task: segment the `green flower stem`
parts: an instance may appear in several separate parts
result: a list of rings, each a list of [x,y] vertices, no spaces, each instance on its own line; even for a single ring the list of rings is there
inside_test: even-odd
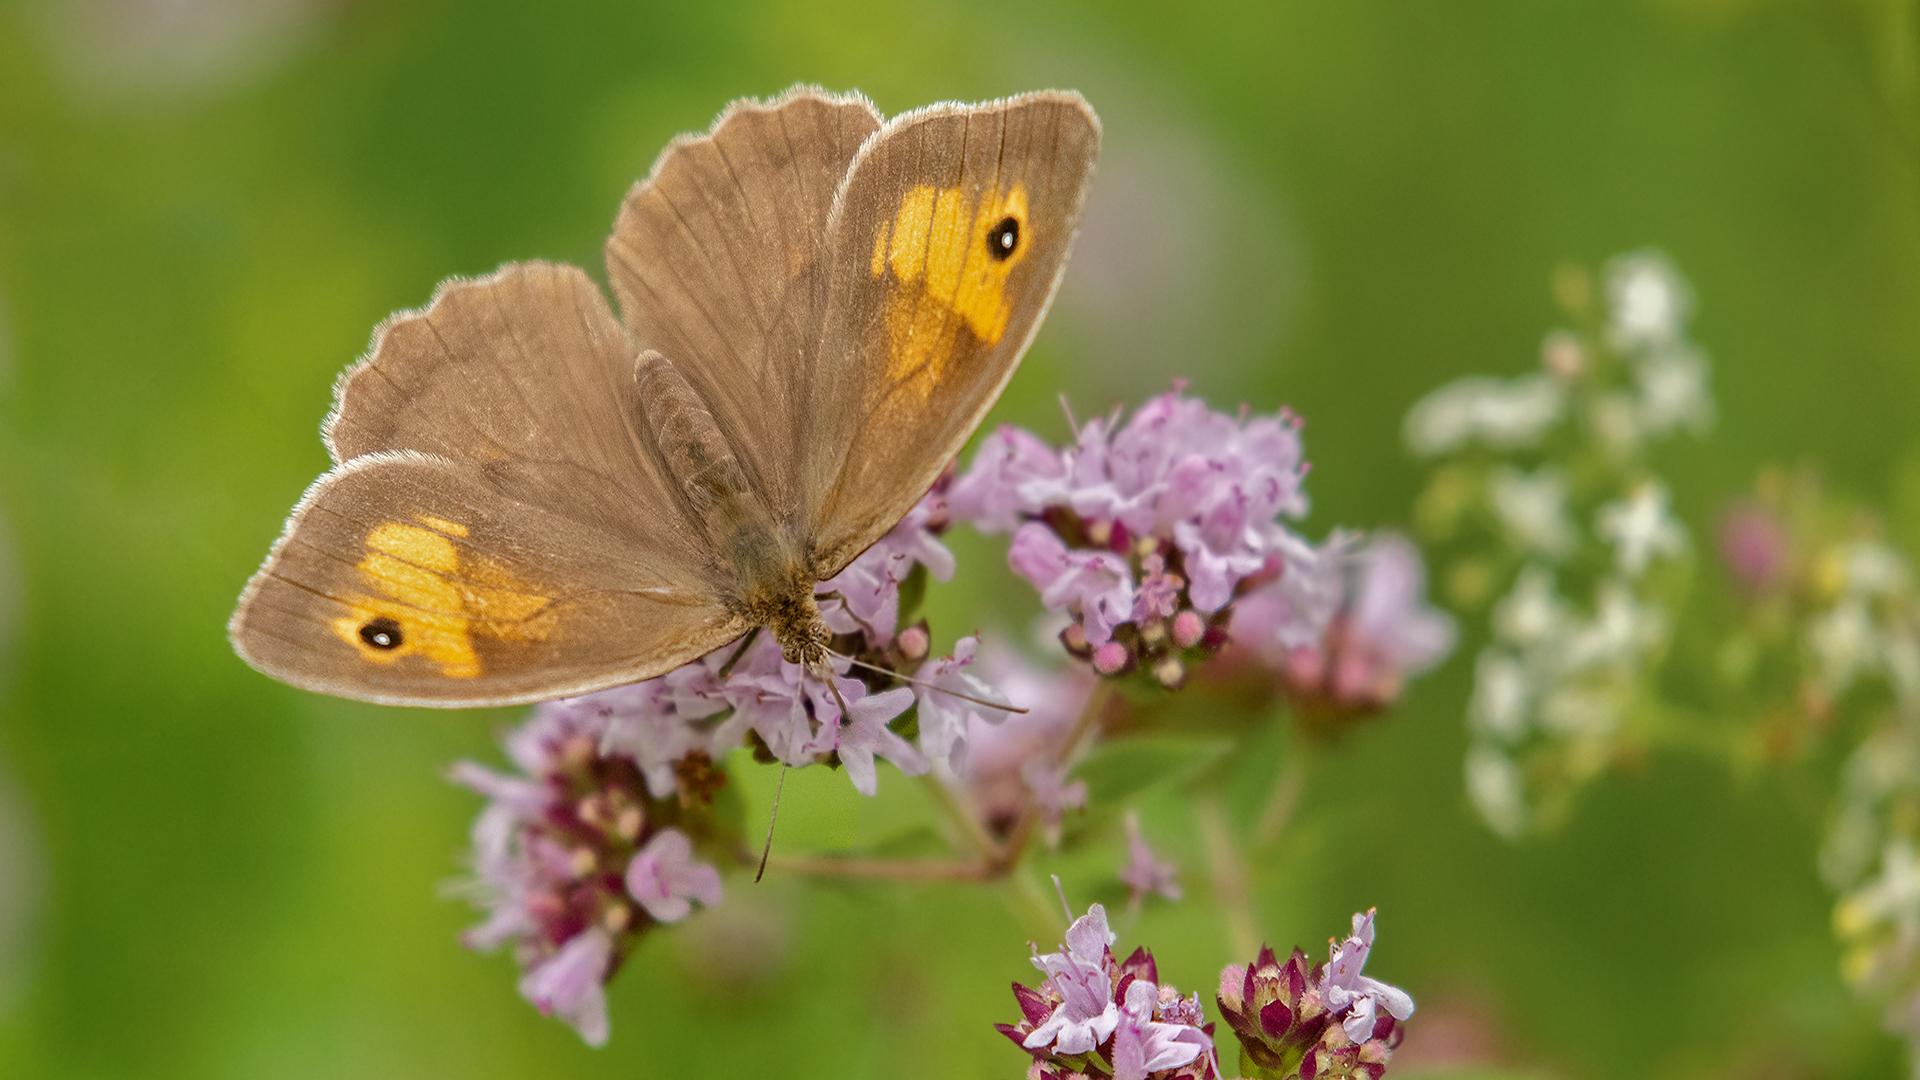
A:
[[[983,865],[990,865],[1001,859],[1003,855],[1001,843],[990,834],[974,812],[945,781],[930,771],[919,778],[924,789],[971,851],[972,856]],[[951,833],[948,838],[951,845],[953,839]]]
[[[777,870],[820,877],[857,878],[888,880],[910,880],[987,881],[1001,874],[992,863],[970,860],[901,860],[802,855],[776,855],[769,857],[769,866]]]
[[[1267,849],[1283,834],[1299,804],[1304,789],[1307,770],[1307,758],[1311,749],[1309,741],[1299,736],[1297,732],[1289,739],[1284,758],[1260,813],[1249,841],[1249,851],[1256,852]]]
[[[942,860],[898,860],[824,856],[771,856],[768,866],[794,873],[825,877],[912,880],[993,881],[1008,877],[1019,862],[1040,816],[1040,808],[1030,803],[1003,843],[995,841],[961,798],[931,774],[923,780],[926,790],[972,848],[973,857]],[[1070,761],[1083,740],[1099,727],[1114,693],[1110,679],[1097,682],[1071,732],[1052,757],[1056,768]]]
[[[1195,805],[1196,818],[1207,860],[1216,902],[1220,908],[1230,956],[1254,956],[1258,951],[1261,940],[1251,910],[1248,881],[1243,859],[1218,793],[1206,790],[1197,797]]]
[[[1115,695],[1114,680],[1104,679],[1097,680],[1072,729],[1053,756],[1052,764],[1057,768],[1065,766],[1073,757],[1083,740],[1100,726]],[[1010,832],[999,857],[1003,872],[1018,862],[1041,816],[1041,807],[1030,802]]]
[[[1035,873],[1028,871],[1011,873],[1007,884],[1006,899],[1008,908],[1027,928],[1031,941],[1058,941],[1063,939],[1064,933],[1071,921],[1071,912],[1062,910],[1056,894],[1045,887]]]

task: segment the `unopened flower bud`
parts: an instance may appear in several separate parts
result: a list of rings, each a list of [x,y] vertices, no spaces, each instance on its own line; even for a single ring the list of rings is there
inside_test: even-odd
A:
[[[1154,677],[1167,689],[1177,689],[1184,685],[1186,674],[1184,664],[1177,656],[1168,656],[1153,666]]]
[[[1069,653],[1078,656],[1085,657],[1089,655],[1091,650],[1087,640],[1084,628],[1079,622],[1073,622],[1060,632],[1060,640]]]
[[[1096,670],[1104,675],[1114,675],[1120,673],[1127,665],[1132,656],[1126,646],[1115,640],[1101,646],[1093,652],[1093,664]]]
[[[632,909],[629,905],[622,903],[608,908],[603,918],[603,922],[609,931],[616,934],[623,932],[632,924]]]
[[[1766,508],[1757,504],[1746,504],[1731,510],[1722,520],[1720,538],[1722,559],[1736,581],[1750,592],[1759,593],[1767,591],[1783,580],[1790,556],[1790,540],[1783,524]]]
[[[1580,377],[1586,371],[1586,356],[1578,335],[1568,330],[1560,330],[1549,334],[1542,343],[1541,354],[1541,363],[1546,370],[1562,380],[1570,382]]]
[[[563,767],[571,772],[586,768],[593,760],[596,755],[597,747],[593,739],[582,736],[575,736],[566,740],[560,749],[560,757]]]
[[[644,812],[639,806],[632,806],[621,811],[615,823],[615,831],[621,838],[631,842],[637,838],[644,823]]]
[[[1206,622],[1196,610],[1189,609],[1178,612],[1173,621],[1172,635],[1175,644],[1184,649],[1193,647],[1199,643],[1206,633]]]
[[[930,636],[926,628],[921,625],[911,626],[900,632],[895,641],[895,647],[902,658],[908,661],[917,661],[926,657],[930,649]]]

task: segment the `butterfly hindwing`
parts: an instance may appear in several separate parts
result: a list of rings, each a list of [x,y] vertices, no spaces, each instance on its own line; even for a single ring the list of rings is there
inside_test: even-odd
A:
[[[398,313],[381,324],[368,355],[342,375],[324,432],[330,452],[338,464],[375,451],[411,450],[471,465],[504,497],[537,506],[678,562],[701,563],[704,534],[677,509],[673,478],[646,433],[634,374],[635,348],[598,287],[576,266],[530,262],[508,265],[480,279],[448,281],[425,309]]]
[[[321,477],[297,507],[280,542],[246,589],[229,631],[236,648],[256,669],[308,689],[394,704],[495,705],[566,697],[663,673],[736,637],[747,629],[693,575],[622,537],[499,495],[478,468],[409,450],[361,455]]]
[[[1010,377],[1048,305],[1061,275],[1097,155],[1100,127],[1089,105],[1072,92],[1040,92],[976,106],[939,105],[894,119],[859,151],[837,197],[829,229],[832,271],[826,320],[809,387],[811,426],[805,448],[807,527],[819,576],[830,577],[901,518],[964,444]]]

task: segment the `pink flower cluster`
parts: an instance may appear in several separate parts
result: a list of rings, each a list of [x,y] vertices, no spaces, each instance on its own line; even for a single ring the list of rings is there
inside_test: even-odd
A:
[[[492,949],[511,942],[523,971],[519,992],[545,1013],[560,1015],[591,1045],[602,1045],[609,1035],[604,985],[640,935],[655,924],[677,922],[691,913],[693,900],[710,907],[723,899],[718,869],[695,858],[687,828],[702,833],[701,819],[686,813],[679,801],[650,798],[635,761],[623,754],[602,754],[605,718],[584,710],[545,709],[509,736],[506,748],[521,774],[503,774],[466,761],[455,765],[452,778],[491,799],[472,829],[475,898],[489,916],[463,936],[470,948]]]
[[[947,495],[952,514],[987,532],[1013,530],[1010,565],[1038,589],[1046,606],[1074,618],[1062,641],[1108,676],[1147,665],[1163,683],[1176,686],[1185,674],[1178,653],[1188,649],[1216,650],[1225,640],[1225,610],[1243,591],[1266,581],[1288,582],[1287,601],[1313,593],[1312,583],[1295,581],[1320,572],[1315,549],[1281,522],[1307,512],[1298,418],[1220,414],[1178,389],[1148,401],[1122,425],[1117,416],[1096,419],[1083,426],[1073,446],[1057,450],[1029,432],[1007,426],[990,436]],[[1327,615],[1309,603],[1289,607],[1304,640],[1315,639]]]
[[[832,579],[816,586],[823,620],[835,634],[863,633],[869,647],[880,647],[896,636],[901,588],[917,566],[923,566],[936,580],[949,581],[955,570],[955,558],[938,538],[949,522],[944,477],[894,528]]]
[[[1353,933],[1343,942],[1332,943],[1329,962],[1313,966],[1298,948],[1283,964],[1266,946],[1252,965],[1230,965],[1222,971],[1217,1003],[1242,1045],[1247,1059],[1273,1075],[1350,1080],[1379,1080],[1402,1035],[1401,1025],[1414,1011],[1414,1001],[1405,991],[1362,974],[1374,937],[1374,910],[1353,916]]]
[[[983,709],[970,709],[966,725],[968,749],[963,768],[955,768],[954,785],[964,792],[975,815],[994,835],[1007,836],[1029,805],[1037,810],[1047,842],[1055,844],[1066,812],[1086,806],[1087,782],[1066,779],[1071,763],[1061,759],[1065,746],[1094,687],[1093,674],[1078,665],[1058,671],[1038,666],[1005,645],[981,649],[977,663],[998,692],[1028,711],[1009,714]],[[922,701],[922,745],[927,739],[927,702]]]
[[[604,749],[630,756],[641,769],[654,796],[662,799],[674,790],[677,765],[695,753],[716,761],[751,736],[779,761],[795,767],[836,759],[863,795],[877,791],[876,757],[886,757],[911,776],[927,771],[928,760],[886,725],[914,703],[914,691],[905,687],[876,692],[863,680],[836,675],[835,685],[848,707],[844,717],[829,687],[782,658],[778,644],[763,633],[750,642],[720,650],[657,679],[540,706],[543,711],[590,713],[604,718]]]
[[[1173,987],[1159,985],[1153,957],[1144,948],[1116,963],[1110,947],[1115,940],[1102,906],[1095,904],[1069,928],[1063,950],[1031,959],[1046,978],[1038,989],[1012,986],[1024,1017],[1019,1024],[997,1024],[995,1028],[1033,1056],[1028,1080],[1081,1080],[1100,1076],[1119,1080],[1218,1080],[1218,1054],[1198,995],[1183,1000]],[[1332,944],[1329,962],[1313,966],[1297,948],[1284,964],[1265,946],[1253,965],[1230,965],[1222,971],[1217,1003],[1244,1048],[1242,1063],[1257,1066],[1259,1075],[1344,1080],[1380,1080],[1415,1003],[1403,990],[1362,974],[1374,937],[1374,911],[1353,917],[1353,935]]]
[[[1324,632],[1316,639],[1302,642],[1296,636],[1299,621],[1292,616],[1302,602],[1280,595],[1284,581],[1253,592],[1236,604],[1231,630],[1235,644],[1255,651],[1265,663],[1279,670],[1290,697],[1307,711],[1349,713],[1374,711],[1398,700],[1405,678],[1428,670],[1451,653],[1456,631],[1451,617],[1425,603],[1425,567],[1417,547],[1398,535],[1381,532],[1362,545],[1346,534],[1336,534],[1318,554],[1333,564],[1320,579],[1330,586],[1309,602],[1329,611]]]
[[[925,625],[899,629],[901,587],[920,566],[942,579],[953,571],[953,558],[936,537],[945,524],[944,498],[937,487],[898,526],[819,590],[821,610],[840,650],[883,666],[912,667],[929,686],[886,688],[888,674],[853,679],[844,661],[830,688],[785,659],[770,635],[758,634],[652,680],[540,705],[528,722],[507,737],[507,751],[522,775],[503,774],[466,761],[454,766],[453,779],[491,798],[473,829],[476,900],[490,915],[464,937],[471,947],[488,949],[511,943],[522,965],[521,993],[545,1012],[558,1014],[596,1046],[608,1038],[604,984],[645,929],[687,917],[695,901],[711,906],[722,898],[718,870],[694,859],[694,847],[711,829],[705,809],[727,776],[713,764],[745,742],[793,767],[822,762],[840,765],[863,795],[877,792],[877,758],[885,757],[910,776],[928,771],[932,757],[963,763],[971,726],[1000,716],[952,694],[1003,704],[1006,700],[971,669],[976,642],[963,638],[952,656],[928,660]],[[918,702],[921,751],[888,726]]]
[[[1109,946],[1115,941],[1102,906],[1095,904],[1069,928],[1062,951],[1043,955],[1034,950],[1033,963],[1046,977],[1038,990],[1015,984],[1013,990],[1024,1017],[1019,1024],[997,1024],[995,1028],[1033,1056],[1028,1080],[1067,1080],[1072,1077],[1101,1076],[1122,1080],[1217,1080],[1219,1073],[1210,1023],[1206,1023],[1198,994],[1184,1000],[1172,985],[1160,985],[1152,955],[1141,947],[1123,961],[1115,962]]]

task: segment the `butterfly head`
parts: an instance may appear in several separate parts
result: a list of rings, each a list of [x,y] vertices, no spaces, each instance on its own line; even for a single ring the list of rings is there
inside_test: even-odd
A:
[[[794,563],[784,568],[785,572],[749,579],[747,589],[736,603],[736,611],[747,621],[766,628],[779,644],[784,660],[812,671],[822,668],[828,655],[831,632],[822,620],[813,596],[814,578]]]

